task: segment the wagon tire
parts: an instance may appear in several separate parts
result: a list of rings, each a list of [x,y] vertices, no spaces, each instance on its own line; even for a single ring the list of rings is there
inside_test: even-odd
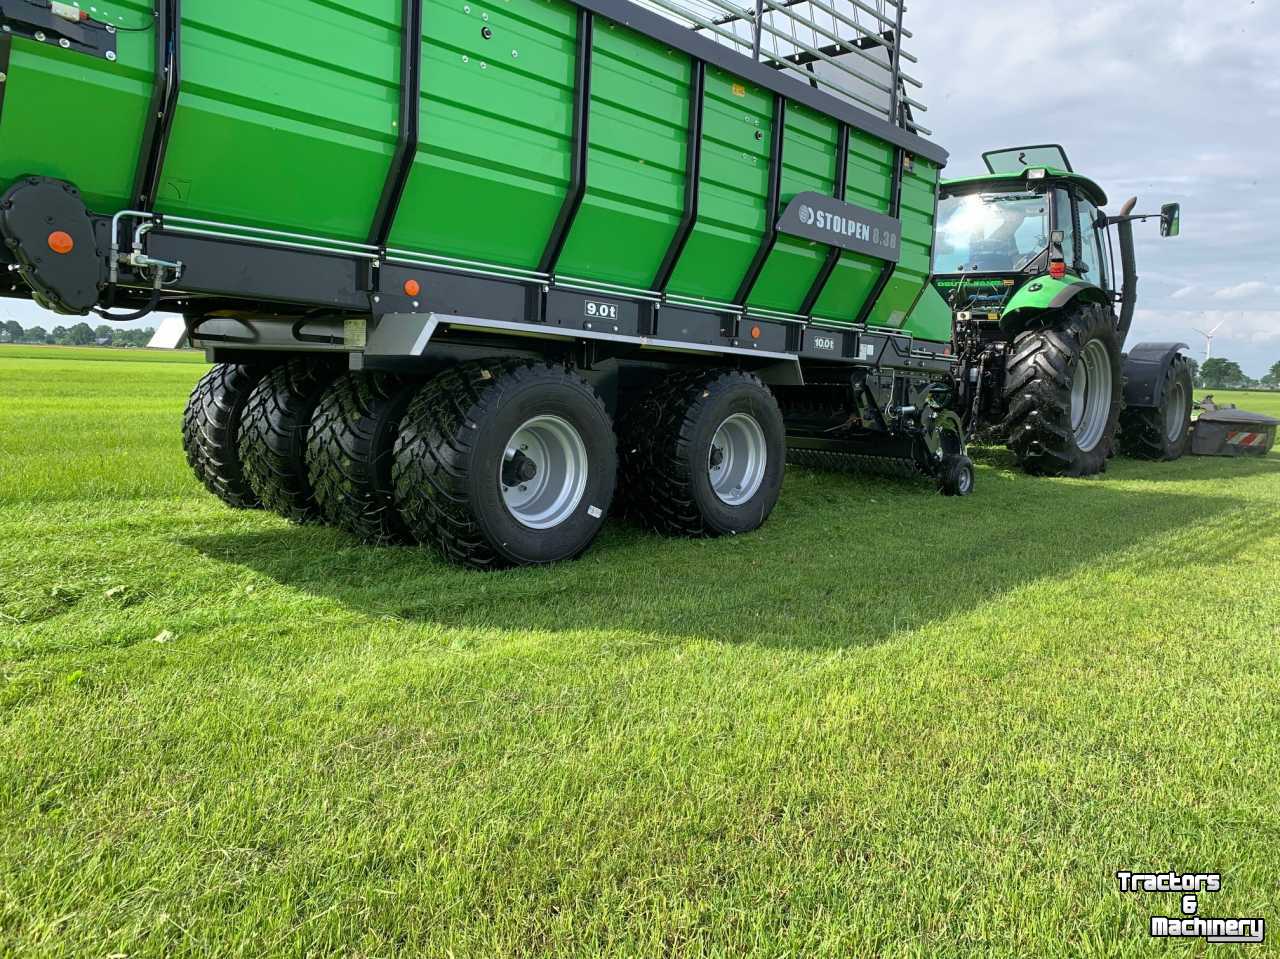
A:
[[[323,393],[340,371],[337,366],[325,361],[293,359],[273,369],[258,382],[249,397],[243,415],[239,440],[239,450],[249,484],[264,505],[294,523],[303,524],[322,521],[322,514],[316,502],[306,463],[307,441],[313,413]]]
[[[401,420],[418,387],[416,382],[385,373],[355,372],[338,377],[321,396],[311,420],[306,455],[309,478],[320,513],[326,521],[371,545],[409,543],[414,541],[395,504],[393,478],[394,446]]]
[[[786,444],[783,418],[773,394],[757,376],[737,370],[674,372],[627,409],[620,429],[622,486],[634,514],[644,526],[668,536],[705,537],[746,533],[762,527],[778,502],[785,468]]]
[[[579,375],[563,367],[535,361],[496,359],[467,362],[440,374],[421,388],[410,402],[396,441],[393,471],[396,502],[407,528],[419,541],[433,545],[446,560],[478,571],[545,564],[576,558],[586,551],[600,532],[613,499],[617,473],[617,448],[612,422],[596,390]]]
[[[190,396],[184,412],[182,431],[184,450],[188,464],[205,488],[228,506],[238,509],[256,509],[263,505],[246,478],[238,447],[242,415],[251,393],[266,371],[265,367],[234,364],[216,364],[200,379]]]

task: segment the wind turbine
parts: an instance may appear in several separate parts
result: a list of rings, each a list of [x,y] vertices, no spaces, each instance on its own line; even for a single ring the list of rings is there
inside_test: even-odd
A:
[[[1206,361],[1212,358],[1212,346],[1214,338],[1220,329],[1224,326],[1227,321],[1225,319],[1210,331],[1205,331],[1193,328],[1198,333],[1205,337],[1206,343],[1205,357]]]

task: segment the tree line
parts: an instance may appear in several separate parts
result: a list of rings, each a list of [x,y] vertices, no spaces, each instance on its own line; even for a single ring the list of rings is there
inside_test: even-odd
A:
[[[1280,389],[1280,362],[1273,364],[1268,373],[1256,380],[1245,374],[1237,362],[1224,358],[1214,357],[1206,361],[1196,369],[1195,381],[1197,386],[1210,389],[1244,389],[1260,387],[1271,389]]]
[[[104,324],[94,328],[83,322],[77,323],[70,327],[56,326],[50,331],[39,325],[24,329],[17,321],[9,320],[0,324],[0,343],[36,344],[76,346],[145,347],[155,333],[154,328],[138,329],[123,329],[113,328]]]

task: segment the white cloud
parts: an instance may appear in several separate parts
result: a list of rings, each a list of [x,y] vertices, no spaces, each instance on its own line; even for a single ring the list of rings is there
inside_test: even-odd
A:
[[[1176,290],[1168,296],[1170,299],[1175,300],[1185,299],[1198,291],[1199,287],[1194,285],[1184,286]]]
[[[1213,295],[1214,300],[1239,300],[1253,297],[1268,291],[1268,285],[1260,281],[1248,281],[1236,285],[1217,290]]]

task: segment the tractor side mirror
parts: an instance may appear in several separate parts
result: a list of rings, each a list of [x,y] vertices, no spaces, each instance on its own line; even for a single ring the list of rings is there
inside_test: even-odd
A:
[[[1161,237],[1176,237],[1180,235],[1180,204],[1172,203],[1162,205],[1161,218]]]

